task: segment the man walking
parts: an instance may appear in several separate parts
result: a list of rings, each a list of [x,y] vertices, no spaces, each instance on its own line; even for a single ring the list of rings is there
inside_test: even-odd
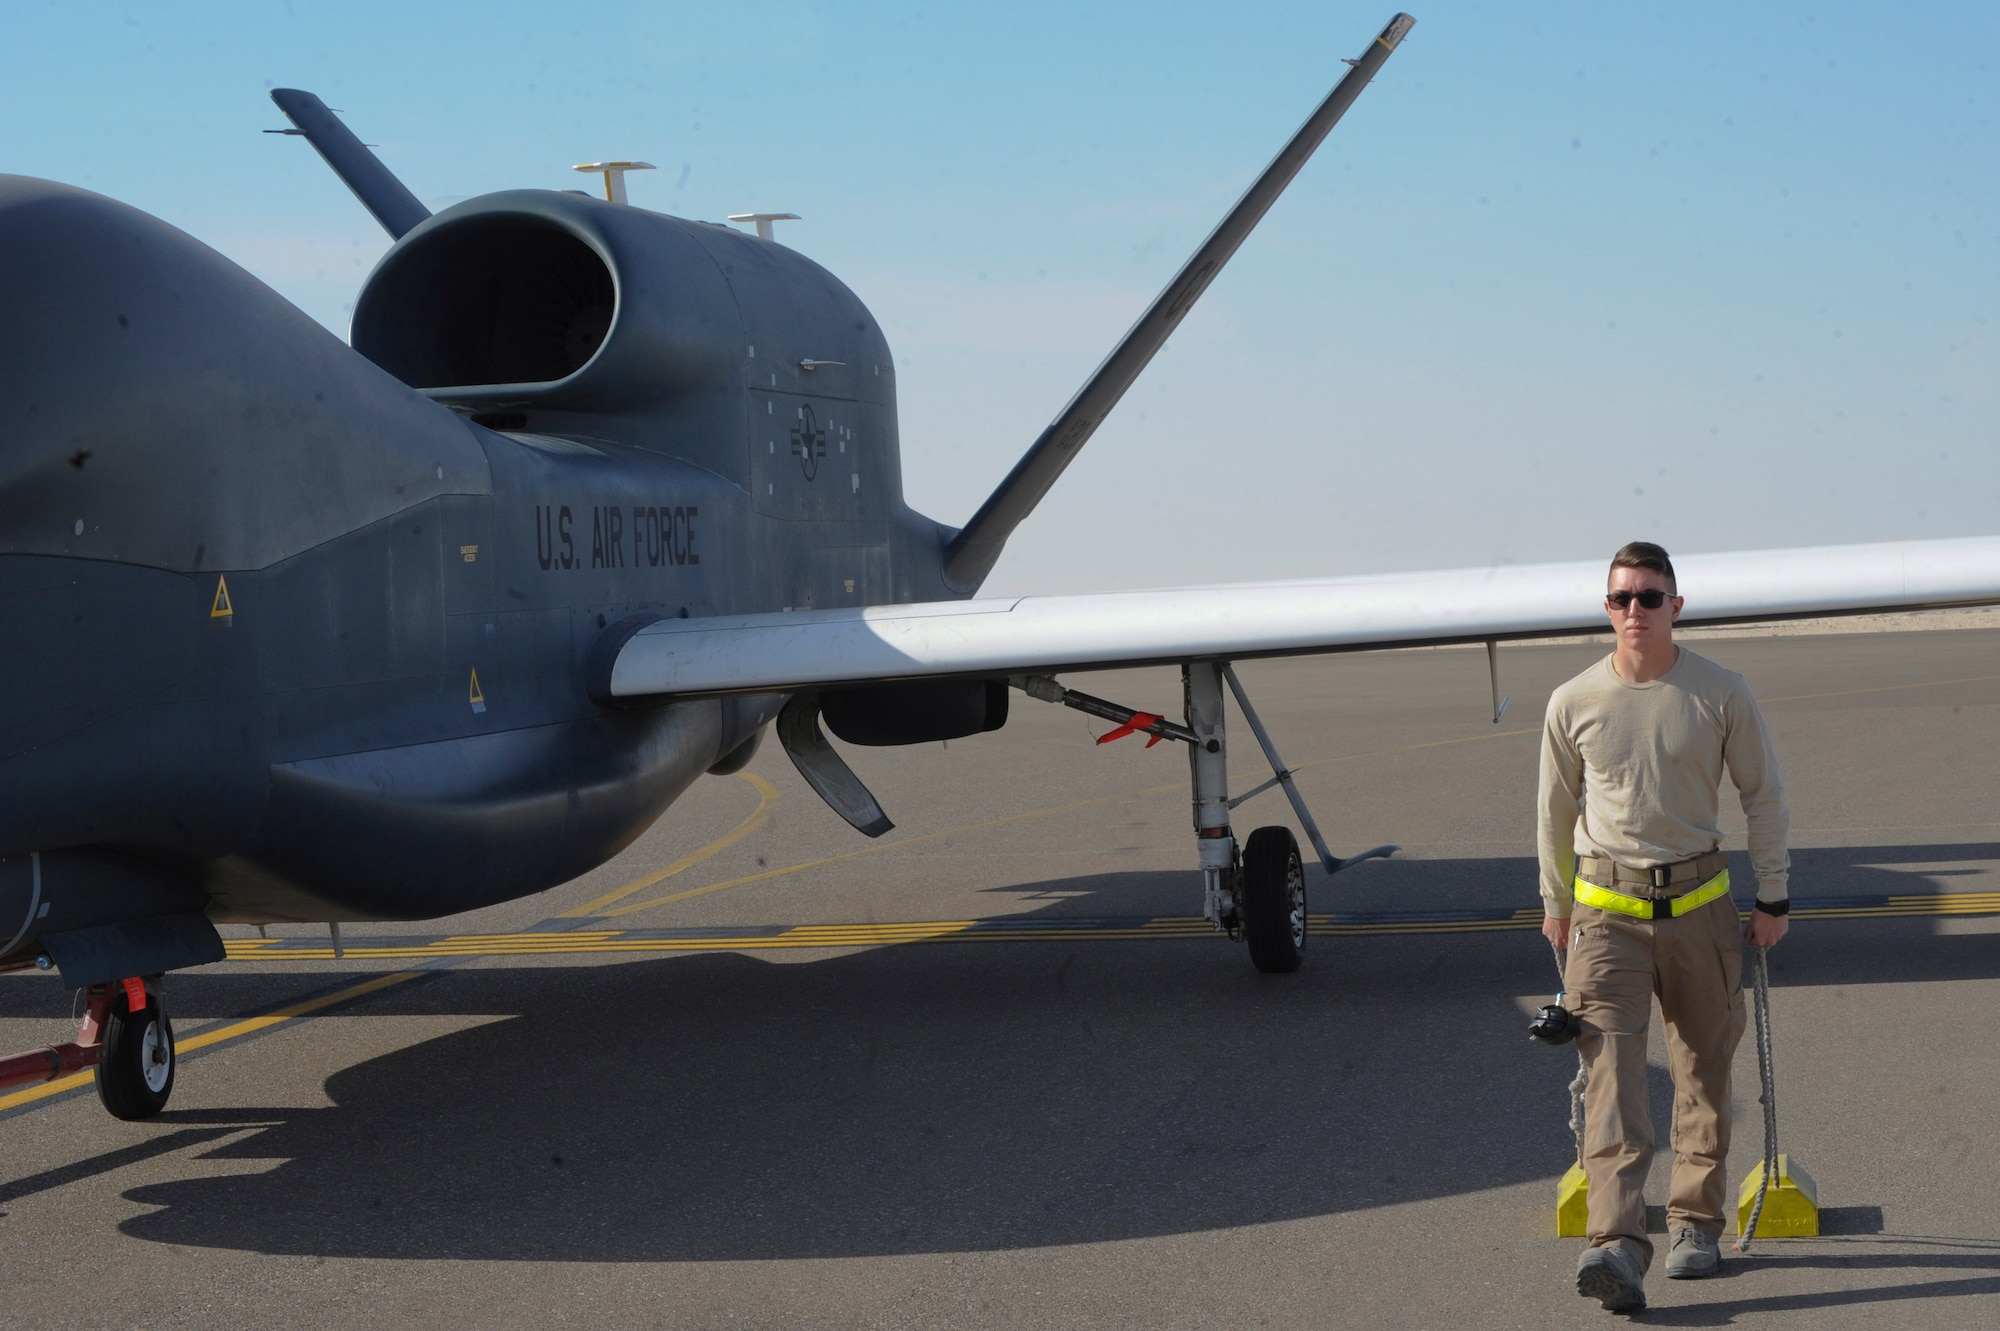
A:
[[[1547,710],[1540,771],[1538,844],[1546,937],[1565,957],[1565,1004],[1580,1019],[1579,1050],[1588,1067],[1583,1167],[1588,1181],[1588,1246],[1577,1263],[1577,1291],[1616,1312],[1644,1308],[1643,1278],[1652,1258],[1642,1194],[1654,1149],[1648,1091],[1647,1032],[1653,997],[1658,997],[1666,1027],[1675,1092],[1667,1276],[1692,1279],[1716,1272],[1726,1211],[1731,1064],[1746,1021],[1741,986],[1742,942],[1771,947],[1787,932],[1788,822],[1776,756],[1757,702],[1742,677],[1674,644],[1673,628],[1683,604],[1666,550],[1636,541],[1617,551],[1610,568],[1606,609],[1617,638],[1614,653],[1555,690]],[[1719,786],[1726,770],[1745,810],[1758,891],[1749,926],[1740,936],[1719,829]]]

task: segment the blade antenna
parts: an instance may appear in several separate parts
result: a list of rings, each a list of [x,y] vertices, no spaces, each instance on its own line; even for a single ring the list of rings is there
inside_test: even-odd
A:
[[[270,91],[272,100],[383,227],[395,240],[400,238],[432,214],[315,94],[297,89],[281,88]]]
[[[1178,325],[1201,294],[1302,167],[1415,23],[1414,17],[1399,12],[1368,47],[1177,274],[962,530],[953,537],[945,552],[944,579],[954,589],[967,594],[975,591],[993,567],[1013,530],[1029,514]]]

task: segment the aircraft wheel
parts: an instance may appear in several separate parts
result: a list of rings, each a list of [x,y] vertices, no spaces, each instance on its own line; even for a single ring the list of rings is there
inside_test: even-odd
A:
[[[115,997],[104,1032],[104,1056],[94,1071],[99,1098],[108,1112],[121,1120],[140,1120],[158,1114],[166,1105],[174,1083],[175,1063],[172,1028],[159,997],[149,993],[147,1005],[135,1014],[129,1011],[123,994]]]
[[[1270,825],[1253,831],[1245,845],[1240,878],[1244,933],[1254,965],[1263,973],[1295,972],[1302,964],[1307,932],[1307,896],[1302,861],[1295,838],[1287,827]]]

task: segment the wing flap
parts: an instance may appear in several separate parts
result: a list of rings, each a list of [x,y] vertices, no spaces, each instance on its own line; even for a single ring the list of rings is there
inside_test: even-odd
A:
[[[594,687],[604,696],[709,695],[957,675],[999,676],[1445,643],[1528,639],[1603,628],[1604,560],[1101,594],[1010,598],[655,622],[631,634]],[[2000,537],[1690,556],[1676,561],[1689,626],[2000,602]]]

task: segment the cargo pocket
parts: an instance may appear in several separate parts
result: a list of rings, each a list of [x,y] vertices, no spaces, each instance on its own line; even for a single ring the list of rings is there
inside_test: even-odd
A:
[[[1738,945],[1733,947],[1719,947],[1718,952],[1725,992],[1729,995],[1732,1006],[1740,1006],[1742,1001],[1742,947]]]
[[[1569,942],[1564,961],[1564,987],[1572,995],[1584,988],[1581,982],[1591,958],[1608,943],[1609,927],[1601,909],[1579,905],[1574,907],[1569,930]]]
[[[1742,1004],[1742,975],[1744,942],[1742,937],[1740,917],[1732,900],[1725,896],[1711,907],[1717,922],[1716,943],[1724,988],[1732,1008],[1740,1008]]]

